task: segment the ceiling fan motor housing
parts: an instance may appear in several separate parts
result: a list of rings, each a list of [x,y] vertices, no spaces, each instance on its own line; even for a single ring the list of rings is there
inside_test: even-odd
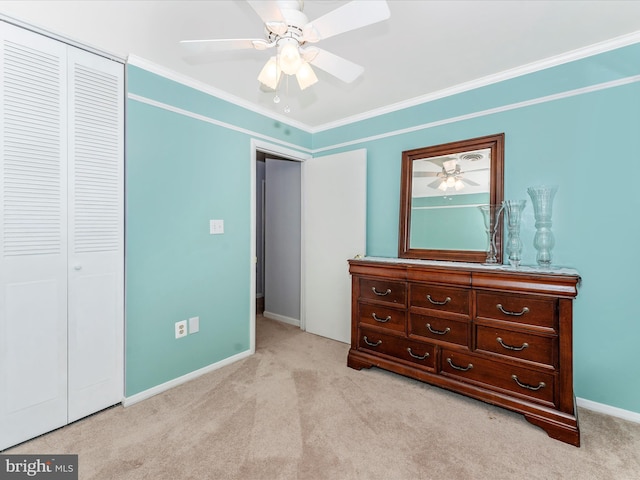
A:
[[[281,22],[270,22],[266,24],[266,32],[269,42],[276,42],[283,38],[290,38],[295,39],[300,46],[305,42],[302,40],[303,34],[303,29],[309,22],[307,16],[302,12],[303,2],[296,0],[279,0],[278,4],[281,14],[285,21],[285,25]]]

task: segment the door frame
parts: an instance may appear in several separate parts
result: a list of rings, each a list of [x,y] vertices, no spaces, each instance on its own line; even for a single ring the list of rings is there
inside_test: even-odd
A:
[[[250,245],[250,300],[250,316],[249,320],[250,328],[250,353],[254,355],[256,346],[256,270],[257,256],[256,247],[257,233],[256,222],[257,218],[256,205],[256,201],[257,187],[256,183],[257,151],[278,156],[289,160],[301,162],[313,158],[311,154],[285,147],[258,139],[252,138],[250,142],[250,210],[250,236],[251,240]],[[300,329],[305,330],[304,307],[304,301],[303,294],[305,285],[301,285],[301,295],[300,304],[301,308]],[[301,248],[304,244],[304,227],[301,222]],[[301,177],[301,196],[300,201],[302,204],[303,199],[304,179]],[[301,256],[301,279],[304,279],[304,265],[302,255]],[[301,176],[305,175],[302,171]]]

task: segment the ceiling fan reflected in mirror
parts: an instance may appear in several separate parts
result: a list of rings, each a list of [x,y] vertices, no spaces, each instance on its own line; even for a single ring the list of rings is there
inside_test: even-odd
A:
[[[483,160],[487,160],[480,150],[479,152],[465,152],[459,155],[427,158],[424,161],[440,167],[440,171],[415,170],[412,175],[417,178],[435,177],[435,180],[427,185],[427,187],[445,192],[450,189],[458,191],[463,189],[466,185],[480,188],[481,184],[464,176],[469,173],[474,174],[478,172],[488,172],[490,169],[486,167],[463,170],[460,163],[462,162],[466,164],[476,162],[481,165]]]
[[[247,2],[260,17],[264,23],[264,38],[183,40],[180,42],[192,56],[203,56],[212,52],[242,49],[268,50],[275,47],[275,55],[270,57],[260,72],[258,78],[260,83],[273,90],[277,90],[282,74],[296,76],[299,87],[303,90],[316,83],[318,79],[312,67],[316,67],[332,75],[346,83],[350,83],[357,79],[364,71],[363,67],[311,44],[315,44],[327,38],[388,19],[391,13],[385,0],[354,0],[310,22],[303,11],[305,0],[247,0]]]

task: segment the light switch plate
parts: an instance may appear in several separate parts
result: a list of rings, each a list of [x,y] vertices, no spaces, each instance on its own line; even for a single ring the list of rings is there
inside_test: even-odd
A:
[[[199,317],[192,317],[190,318],[189,319],[189,334],[191,334],[195,333],[199,331]]]
[[[210,220],[210,234],[223,234],[224,232],[224,220]]]

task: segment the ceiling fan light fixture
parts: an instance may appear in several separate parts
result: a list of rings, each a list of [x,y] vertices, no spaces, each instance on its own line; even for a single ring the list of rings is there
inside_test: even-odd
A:
[[[300,56],[298,45],[298,41],[294,39],[284,39],[287,40],[281,48],[279,55],[280,68],[285,74],[294,75],[297,73],[303,62]]]
[[[258,77],[259,82],[272,89],[272,90],[276,90],[278,84],[281,76],[281,72],[277,64],[276,57],[272,56],[267,62],[261,71]]]
[[[464,184],[460,179],[457,179],[454,185],[456,191],[458,191],[464,188],[465,185]]]
[[[303,63],[296,73],[296,78],[301,90],[304,90],[318,81],[318,79],[310,65],[307,63]]]
[[[443,180],[438,187],[438,189],[443,190],[441,191],[446,191],[447,189],[447,182],[444,180]]]

